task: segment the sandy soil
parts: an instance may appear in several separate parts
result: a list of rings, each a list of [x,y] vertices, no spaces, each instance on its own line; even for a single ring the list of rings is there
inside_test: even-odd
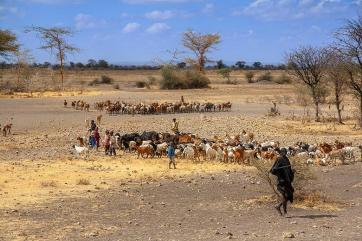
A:
[[[76,143],[75,137],[85,135],[85,119],[93,119],[100,113],[93,111],[88,113],[62,107],[63,98],[69,100],[83,99],[91,103],[101,100],[118,99],[130,102],[175,101],[183,95],[187,101],[208,101],[219,102],[232,101],[233,111],[220,113],[135,116],[109,116],[103,113],[102,135],[105,129],[113,129],[122,133],[148,130],[169,131],[171,118],[178,117],[182,131],[196,133],[204,137],[211,137],[215,135],[238,134],[244,129],[254,132],[258,140],[277,140],[286,145],[301,141],[313,143],[324,141],[332,142],[336,139],[361,144],[362,132],[354,129],[351,120],[344,126],[330,124],[309,122],[302,124],[298,119],[304,110],[292,103],[279,105],[282,115],[278,117],[265,117],[272,99],[293,99],[293,93],[290,86],[266,85],[239,85],[235,86],[213,85],[212,89],[183,91],[138,90],[106,91],[97,95],[72,97],[48,97],[25,99],[0,99],[0,123],[13,122],[13,135],[0,138],[0,228],[0,240],[221,240],[231,238],[237,240],[282,240],[284,231],[292,233],[296,240],[358,240],[362,238],[360,231],[362,225],[361,164],[332,167],[314,167],[313,171],[318,178],[308,184],[323,191],[336,202],[329,208],[318,206],[313,209],[296,203],[286,218],[280,218],[273,208],[274,202],[270,198],[270,188],[257,177],[254,169],[250,167],[210,163],[196,164],[181,159],[177,170],[168,171],[165,159],[149,160],[137,160],[130,154],[121,155],[113,159],[104,157],[101,152],[91,152],[89,161],[73,156],[71,145]],[[329,108],[324,106],[324,115],[330,115]]]

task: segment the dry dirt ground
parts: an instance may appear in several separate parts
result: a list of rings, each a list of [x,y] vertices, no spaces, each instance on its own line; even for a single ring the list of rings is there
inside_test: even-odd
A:
[[[137,160],[133,155],[120,153],[116,158],[105,158],[101,152],[92,151],[86,160],[73,154],[71,145],[76,143],[76,137],[86,135],[85,119],[93,119],[100,113],[93,111],[87,113],[63,107],[63,100],[83,99],[91,103],[101,100],[118,99],[130,102],[177,101],[182,94],[187,101],[233,102],[232,112],[141,116],[109,116],[103,113],[102,136],[105,129],[113,129],[122,133],[142,130],[169,131],[172,117],[178,118],[182,132],[196,133],[203,137],[223,136],[227,133],[238,134],[244,129],[254,132],[258,140],[279,140],[284,146],[299,141],[306,141],[310,143],[342,141],[351,141],[355,144],[362,144],[362,131],[354,130],[352,120],[341,126],[328,123],[300,122],[303,109],[286,100],[294,99],[291,86],[265,85],[213,85],[210,90],[170,91],[124,89],[120,91],[99,91],[88,96],[0,99],[0,123],[13,122],[13,135],[0,138],[0,240],[223,240],[227,239],[244,240],[280,240],[288,236],[295,236],[294,240],[361,240],[362,216],[362,163],[331,167],[312,167],[316,179],[307,183],[311,188],[320,190],[328,196],[330,201],[313,206],[295,202],[286,218],[280,217],[273,208],[274,202],[270,188],[257,175],[253,167],[209,163],[194,164],[186,160],[178,160],[178,170],[167,170],[167,159]],[[272,99],[285,103],[279,105],[282,115],[277,117],[265,117]],[[331,110],[325,105],[323,113],[327,116]],[[345,115],[353,116],[351,112],[346,111]]]

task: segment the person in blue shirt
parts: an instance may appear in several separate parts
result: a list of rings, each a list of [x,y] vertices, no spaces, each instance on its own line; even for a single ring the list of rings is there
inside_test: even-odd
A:
[[[168,146],[167,151],[167,155],[169,159],[169,169],[171,169],[171,164],[173,164],[174,168],[175,169],[176,169],[175,156],[175,148],[173,143],[172,143]]]

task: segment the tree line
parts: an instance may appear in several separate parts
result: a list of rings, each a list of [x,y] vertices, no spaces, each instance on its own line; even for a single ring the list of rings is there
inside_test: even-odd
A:
[[[351,93],[358,103],[359,114],[358,118],[360,127],[362,127],[362,14],[355,19],[347,20],[344,25],[334,32],[334,42],[328,46],[323,47],[303,46],[287,54],[287,70],[301,84],[306,87],[314,105],[315,109],[315,120],[320,122],[320,105],[324,103],[331,90],[338,116],[338,122],[343,124],[342,114],[344,97]]]
[[[72,62],[72,61],[64,63],[64,69],[69,70],[156,70],[160,69],[164,66],[160,64],[140,64],[138,65],[134,64],[130,65],[120,64],[112,64],[107,61],[102,59],[98,60],[93,59],[89,59],[86,63],[80,62]],[[216,70],[220,69],[229,68],[233,70],[285,70],[286,66],[285,64],[263,64],[260,62],[255,62],[251,64],[248,64],[244,61],[237,61],[234,65],[229,65],[225,64],[223,60],[217,60],[214,65],[209,65],[205,66],[205,69],[210,70]],[[60,64],[53,64],[50,62],[46,61],[42,63],[38,63],[34,62],[28,64],[32,67],[39,68],[50,68],[54,70],[60,69]],[[0,69],[11,69],[16,67],[18,61],[0,61]],[[180,62],[176,64],[179,68],[184,69],[189,67],[186,62]]]

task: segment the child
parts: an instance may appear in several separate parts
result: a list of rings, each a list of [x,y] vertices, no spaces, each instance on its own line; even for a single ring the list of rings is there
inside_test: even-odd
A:
[[[174,144],[172,143],[168,146],[167,151],[167,155],[169,158],[169,169],[171,169],[171,164],[173,164],[174,168],[175,169],[176,169],[175,156],[175,151]]]
[[[110,148],[109,152],[112,157],[112,155],[116,156],[116,149],[117,143],[116,143],[117,141],[115,136],[114,135],[113,131],[111,131],[110,134]]]
[[[110,148],[110,135],[108,130],[106,130],[106,131],[103,143],[105,148],[105,155],[108,155]]]
[[[96,144],[96,146],[97,152],[100,145],[100,137],[98,129],[98,127],[96,127],[94,131],[94,136]]]

